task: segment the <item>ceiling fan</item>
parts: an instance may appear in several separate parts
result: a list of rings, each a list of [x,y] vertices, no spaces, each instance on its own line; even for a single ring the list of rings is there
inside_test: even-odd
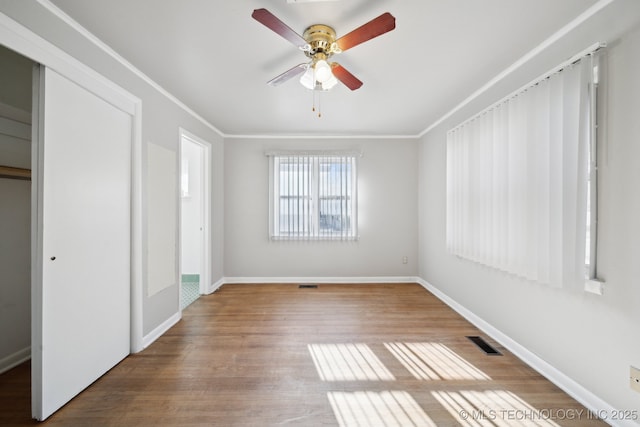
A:
[[[388,12],[381,15],[341,37],[336,39],[336,33],[332,27],[321,24],[312,25],[305,30],[301,36],[265,8],[253,10],[252,17],[302,50],[311,61],[299,64],[279,75],[267,83],[272,86],[276,86],[292,78],[302,74],[299,82],[304,86],[313,90],[328,90],[340,81],[351,90],[355,90],[361,87],[363,83],[356,77],[337,62],[327,62],[331,57],[392,30],[395,28],[395,18]]]

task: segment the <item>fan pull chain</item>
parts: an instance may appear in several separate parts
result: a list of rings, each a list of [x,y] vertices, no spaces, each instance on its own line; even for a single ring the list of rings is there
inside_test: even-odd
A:
[[[321,101],[320,103],[321,97],[321,91],[317,91],[316,89],[312,90],[313,96],[312,94],[313,98],[312,112],[318,112],[318,118],[322,118],[321,111]],[[318,107],[316,110],[316,92],[318,92],[318,100],[317,98],[318,103]]]
[[[313,90],[312,91],[312,112],[314,112],[316,111],[315,104],[315,91],[316,93],[315,89]]]
[[[312,63],[313,71],[313,84],[314,86],[312,90],[313,102],[312,111],[314,112],[316,111],[315,104],[315,94],[316,90],[315,89],[315,85],[317,84],[316,77],[316,72],[315,67]]]

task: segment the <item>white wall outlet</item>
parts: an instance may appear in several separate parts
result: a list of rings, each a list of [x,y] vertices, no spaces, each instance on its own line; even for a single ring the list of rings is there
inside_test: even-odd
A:
[[[406,256],[405,255],[402,259],[402,263],[404,264],[408,264],[408,257]]]
[[[630,368],[630,387],[634,390],[638,392],[640,392],[640,369],[639,369],[632,366]]]

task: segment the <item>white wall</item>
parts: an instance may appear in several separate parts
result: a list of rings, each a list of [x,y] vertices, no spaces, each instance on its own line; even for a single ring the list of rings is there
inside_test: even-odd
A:
[[[326,277],[409,277],[417,275],[417,140],[291,140],[230,139],[225,142],[225,276],[235,278]],[[358,180],[359,240],[355,242],[322,241],[304,242],[270,241],[268,237],[268,159],[264,154],[267,149],[294,149],[359,148],[364,156],[359,159]],[[407,256],[410,263],[402,264],[402,257]]]
[[[537,63],[537,74],[542,74],[554,61],[558,63],[596,41],[607,41],[609,45],[606,62],[605,95],[601,139],[600,197],[599,275],[606,280],[604,296],[537,285],[449,255],[445,248],[445,203],[446,199],[445,154],[446,131],[470,115],[510,92],[485,97],[473,107],[460,112],[427,134],[420,146],[420,276],[457,302],[615,408],[627,410],[640,410],[640,395],[629,387],[629,365],[640,366],[640,341],[638,331],[640,324],[640,261],[640,191],[640,169],[638,161],[640,157],[640,25],[640,2],[619,1],[588,25],[581,27],[557,44],[543,61]],[[521,79],[511,90],[527,82]]]

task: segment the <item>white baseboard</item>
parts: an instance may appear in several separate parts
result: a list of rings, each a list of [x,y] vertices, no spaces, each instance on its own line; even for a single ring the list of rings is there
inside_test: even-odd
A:
[[[225,283],[226,283],[224,278],[222,278],[220,279],[214,283],[208,286],[206,293],[207,295],[211,294],[217,290]]]
[[[148,334],[143,337],[143,348],[146,348],[150,345],[167,331],[178,322],[181,320],[181,312],[178,312],[166,320]]]
[[[382,283],[418,283],[418,278],[414,276],[383,276],[381,277],[226,277],[221,280],[223,284],[262,284],[285,283],[297,283],[342,284],[359,284]]]
[[[600,398],[557,369],[505,334],[454,300],[424,279],[418,278],[416,281],[468,321],[481,330],[543,376],[579,402],[596,415],[600,414],[604,415],[618,413],[616,409]],[[613,426],[628,427],[635,427],[639,426],[634,421],[614,420],[606,419],[605,421]]]
[[[31,358],[31,347],[29,346],[0,359],[0,374],[1,374],[17,366]]]

